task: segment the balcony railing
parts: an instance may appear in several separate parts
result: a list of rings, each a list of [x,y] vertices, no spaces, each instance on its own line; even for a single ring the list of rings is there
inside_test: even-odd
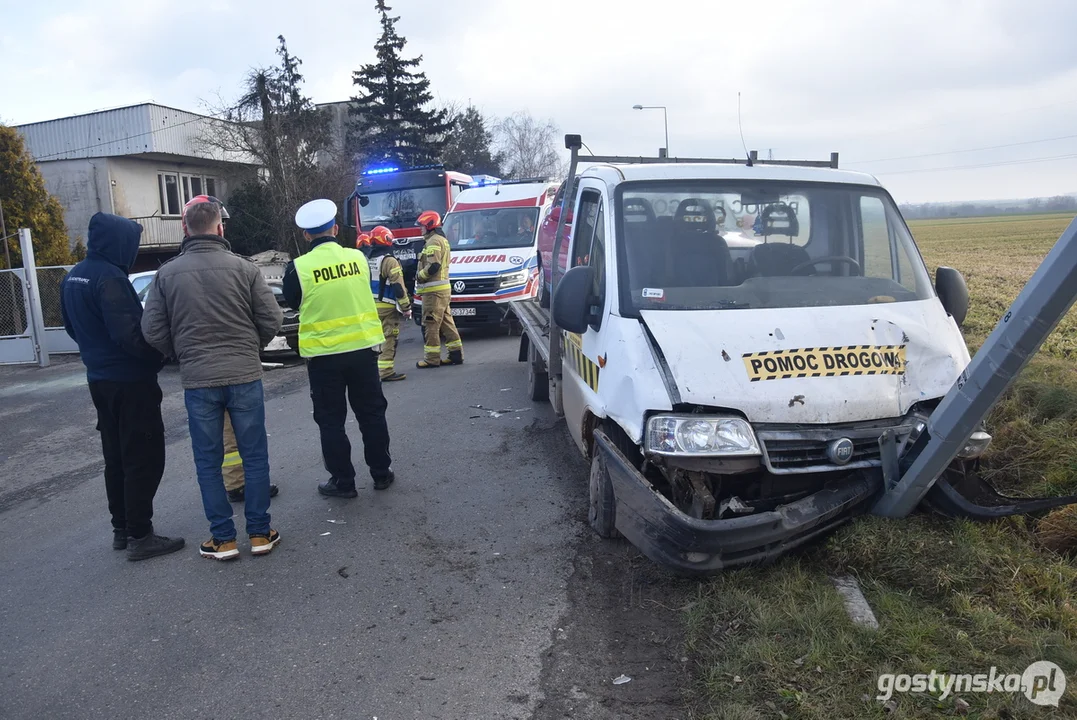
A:
[[[167,248],[178,248],[183,240],[183,233],[181,219],[177,217],[148,216],[131,218],[144,228],[140,243],[140,247]]]

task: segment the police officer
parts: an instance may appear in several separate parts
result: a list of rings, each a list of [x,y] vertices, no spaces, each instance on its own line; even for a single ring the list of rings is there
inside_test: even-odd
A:
[[[377,490],[388,488],[394,480],[389,449],[389,436],[385,414],[387,403],[382,391],[378,368],[378,347],[385,341],[371,289],[368,259],[358,250],[341,246],[337,241],[336,204],[327,199],[318,199],[301,206],[294,219],[312,248],[287,266],[283,281],[283,294],[292,307],[300,309],[299,349],[307,364],[315,421],[319,428],[324,464],[332,477],[317,488],[325,496],[351,498],[357,496],[350,444],[345,429],[349,400],[363,438],[365,460]]]
[[[402,267],[392,252],[395,237],[386,226],[377,226],[368,234],[362,233],[357,240],[357,247],[366,253],[370,261],[371,287],[385,339],[378,362],[379,371],[382,382],[400,381],[406,379],[406,375],[395,371],[395,355],[402,319],[409,319],[411,315],[410,300],[404,283]]]
[[[450,311],[451,290],[449,281],[450,245],[442,229],[440,215],[434,211],[425,211],[419,215],[416,223],[424,229],[425,246],[419,257],[416,278],[416,294],[422,296],[425,358],[416,364],[421,369],[438,367],[443,364],[456,365],[463,364],[462,343]],[[441,360],[440,347],[444,338],[449,360]]]

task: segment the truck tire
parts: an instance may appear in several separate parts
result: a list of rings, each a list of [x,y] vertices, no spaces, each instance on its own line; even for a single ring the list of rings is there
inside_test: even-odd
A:
[[[611,539],[620,536],[615,526],[616,512],[616,505],[613,487],[604,462],[598,452],[592,456],[589,480],[589,500],[588,521],[593,530],[601,537],[605,539]]]
[[[529,364],[528,385],[529,398],[533,401],[549,401],[549,375],[544,363],[533,343],[528,342],[528,360]]]

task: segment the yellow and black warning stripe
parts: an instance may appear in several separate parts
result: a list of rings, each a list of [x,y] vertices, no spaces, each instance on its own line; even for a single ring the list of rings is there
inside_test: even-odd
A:
[[[750,381],[802,378],[858,376],[867,375],[904,375],[906,366],[906,345],[856,345],[850,346],[824,347],[767,351],[743,354],[743,359]]]
[[[584,354],[582,348],[582,338],[579,334],[571,333],[565,333],[567,350],[566,354],[575,369],[593,391],[597,393],[598,389],[600,370],[599,366]]]

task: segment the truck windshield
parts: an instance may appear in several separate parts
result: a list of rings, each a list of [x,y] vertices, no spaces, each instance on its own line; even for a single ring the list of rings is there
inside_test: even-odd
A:
[[[920,300],[934,296],[929,277],[916,247],[890,196],[876,187],[811,183],[695,181],[687,182],[624,183],[618,193],[617,232],[622,240],[618,259],[623,309],[736,309],[856,305]]]
[[[360,202],[360,221],[363,228],[368,231],[379,224],[395,230],[404,227],[412,227],[421,212],[427,210],[434,210],[442,214],[446,208],[446,192],[443,186],[413,188],[366,193],[362,193],[362,197],[368,198],[369,202],[364,206]]]
[[[462,250],[525,247],[534,243],[539,209],[535,207],[525,208],[516,207],[465,211],[449,213],[443,225],[452,248]]]

